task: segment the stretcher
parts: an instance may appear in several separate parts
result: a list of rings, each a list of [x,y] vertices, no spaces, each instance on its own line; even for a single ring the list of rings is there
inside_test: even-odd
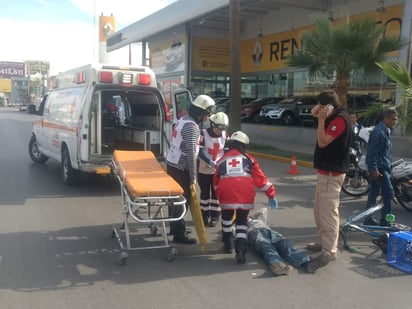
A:
[[[111,165],[113,173],[120,185],[122,204],[122,223],[120,228],[113,227],[112,232],[112,237],[117,239],[121,249],[121,254],[117,262],[122,265],[127,261],[129,251],[138,250],[164,248],[170,248],[167,258],[169,261],[173,261],[177,254],[177,250],[174,244],[168,239],[166,223],[181,220],[185,215],[187,211],[186,200],[183,195],[183,190],[177,182],[163,170],[159,163],[151,151],[124,151],[114,150],[113,157]],[[151,236],[161,236],[163,241],[153,241],[154,246],[132,246],[130,223],[134,221],[138,223],[146,224],[149,229]],[[168,216],[168,207],[182,207],[183,210],[181,216],[174,218]]]

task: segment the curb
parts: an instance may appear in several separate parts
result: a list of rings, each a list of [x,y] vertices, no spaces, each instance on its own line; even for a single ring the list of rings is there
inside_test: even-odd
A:
[[[288,158],[262,153],[250,151],[247,151],[254,156],[267,159],[281,162],[285,163],[289,163],[291,162],[291,158]],[[309,168],[313,168],[313,163],[311,162],[299,160],[296,160],[296,163],[301,166],[303,166]]]

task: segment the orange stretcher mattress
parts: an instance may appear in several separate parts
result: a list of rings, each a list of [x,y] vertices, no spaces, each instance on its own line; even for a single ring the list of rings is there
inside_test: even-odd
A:
[[[135,197],[157,196],[176,195],[183,195],[183,190],[177,182],[163,170],[151,151],[125,151],[115,150],[113,154],[113,160],[118,170],[120,177],[123,181],[131,195]]]

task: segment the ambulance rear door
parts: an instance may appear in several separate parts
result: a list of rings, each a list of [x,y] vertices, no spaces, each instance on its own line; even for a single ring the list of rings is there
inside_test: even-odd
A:
[[[95,112],[96,106],[98,106],[99,98],[94,92],[96,82],[94,81],[89,84],[89,85],[85,91],[82,102],[81,111],[81,117],[79,122],[78,131],[78,148],[77,146],[78,152],[77,157],[79,158],[79,162],[86,162],[90,160],[91,149],[95,149],[96,146],[95,143],[100,141],[95,138],[97,132],[101,130],[97,130],[96,119],[97,116]]]

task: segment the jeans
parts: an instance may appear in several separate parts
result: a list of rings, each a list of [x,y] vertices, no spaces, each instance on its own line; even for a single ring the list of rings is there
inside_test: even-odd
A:
[[[283,259],[292,265],[296,267],[300,267],[303,263],[307,262],[311,259],[301,251],[293,246],[292,244],[279,233],[268,228],[259,228],[252,231],[248,234],[248,238],[249,242],[252,247],[265,261],[269,265],[273,263],[279,262],[283,262]]]
[[[381,192],[382,196],[383,207],[381,210],[381,216],[380,223],[386,223],[386,215],[391,213],[392,209],[391,206],[391,202],[394,197],[394,190],[390,178],[391,177],[390,173],[385,171],[379,179],[380,180],[375,180],[371,179],[370,184],[370,189],[367,201],[366,208],[375,207],[377,198]]]

